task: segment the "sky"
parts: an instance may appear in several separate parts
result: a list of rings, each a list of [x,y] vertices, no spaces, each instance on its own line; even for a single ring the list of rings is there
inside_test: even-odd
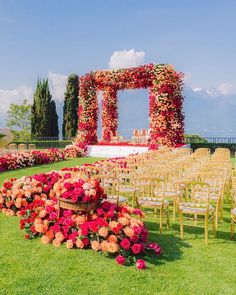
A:
[[[6,113],[10,103],[20,103],[26,98],[31,102],[38,77],[48,77],[52,94],[60,110],[63,103],[63,97],[67,75],[71,73],[82,75],[92,70],[136,66],[146,63],[164,63],[173,64],[177,71],[185,73],[185,103],[184,108],[186,119],[186,133],[197,133],[207,136],[236,136],[236,121],[235,117],[236,97],[236,0],[200,0],[196,1],[186,0],[168,0],[164,1],[154,0],[42,0],[0,0],[0,127],[5,127]],[[121,95],[125,99],[129,100],[130,91]],[[131,100],[129,107],[135,105],[135,100]]]

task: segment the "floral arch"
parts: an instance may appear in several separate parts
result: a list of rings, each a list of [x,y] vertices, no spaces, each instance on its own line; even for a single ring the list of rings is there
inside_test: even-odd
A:
[[[150,124],[149,147],[157,144],[161,145],[174,146],[183,142],[184,126],[184,116],[182,112],[183,96],[182,97],[183,81],[183,74],[175,71],[172,66],[160,64],[149,64],[133,68],[110,70],[99,70],[95,72],[88,73],[80,78],[80,86],[79,99],[80,103],[78,113],[79,118],[78,127],[78,135],[76,141],[78,145],[83,146],[97,143],[98,111],[98,91],[103,91],[102,106],[102,133],[103,141],[110,142],[111,135],[115,135],[118,127],[118,113],[117,94],[119,90],[132,89],[149,88],[149,112]]]

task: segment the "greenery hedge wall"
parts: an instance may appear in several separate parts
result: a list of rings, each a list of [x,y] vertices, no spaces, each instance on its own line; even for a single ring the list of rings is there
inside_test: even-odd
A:
[[[193,150],[193,151],[198,148],[209,148],[211,151],[212,154],[214,152],[216,148],[226,148],[230,149],[231,153],[231,155],[234,155],[236,150],[236,144],[219,143],[191,143],[191,147]]]
[[[52,148],[65,148],[65,146],[72,144],[72,141],[68,140],[55,141],[51,140],[52,141],[49,140],[45,141],[28,141],[30,142],[22,141],[13,141],[10,143],[21,144],[35,144],[37,149]]]

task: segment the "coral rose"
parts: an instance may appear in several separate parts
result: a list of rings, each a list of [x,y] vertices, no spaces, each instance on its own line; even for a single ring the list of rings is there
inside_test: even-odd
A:
[[[61,242],[59,240],[55,239],[52,241],[53,246],[56,247],[60,247],[61,246]]]
[[[110,221],[109,223],[109,227],[112,229],[117,227],[118,223],[115,221]]]
[[[116,235],[110,235],[108,238],[109,243],[110,242],[112,242],[116,243],[117,241],[118,240]]]
[[[129,237],[132,237],[134,234],[134,230],[130,227],[125,227],[123,230],[125,234]]]
[[[35,230],[40,233],[43,233],[44,232],[44,228],[43,224],[39,224],[39,223],[35,225]]]
[[[54,237],[54,232],[52,230],[48,230],[45,234],[45,236],[47,236],[51,241]]]
[[[44,218],[47,214],[46,210],[43,210],[39,212],[39,216],[40,218]]]
[[[50,238],[49,240],[48,236],[44,235],[41,237],[41,241],[43,244],[47,244],[50,243]]]
[[[76,243],[76,246],[77,248],[82,249],[84,246],[83,242],[79,239],[77,239],[75,245]]]
[[[108,252],[113,253],[114,253],[118,252],[119,248],[118,244],[113,242],[109,242],[108,245]]]
[[[125,217],[120,217],[119,219],[118,217],[118,222],[124,226],[130,225],[129,224],[129,220]]]
[[[62,232],[57,232],[55,235],[55,239],[56,239],[60,242],[62,242],[64,240],[64,236]]]
[[[108,242],[104,240],[104,241],[101,242],[100,247],[103,252],[107,252],[108,250]]]
[[[86,220],[86,216],[84,215],[78,215],[76,218],[76,224],[83,224]]]
[[[66,243],[66,248],[68,249],[72,249],[74,245],[72,240],[67,240]]]
[[[97,241],[95,240],[91,242],[91,248],[95,251],[99,251],[100,249],[100,243]]]
[[[105,227],[100,227],[98,231],[98,233],[101,237],[106,238],[108,234],[108,229]]]

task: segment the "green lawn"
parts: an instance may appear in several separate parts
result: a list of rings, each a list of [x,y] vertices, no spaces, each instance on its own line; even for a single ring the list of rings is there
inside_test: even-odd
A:
[[[19,228],[18,217],[10,217],[0,214],[0,295],[11,295],[58,295],[69,295],[80,294],[89,295],[98,294],[111,295],[126,294],[130,295],[135,294],[166,294],[170,295],[174,294],[220,294],[236,294],[236,242],[229,239],[229,218],[230,204],[224,204],[224,221],[220,223],[216,239],[210,234],[208,248],[204,244],[204,235],[202,229],[185,228],[184,242],[179,239],[179,223],[173,224],[170,230],[165,230],[163,234],[159,236],[157,224],[154,220],[146,220],[150,233],[150,239],[159,243],[163,249],[163,256],[158,259],[150,258],[147,271],[136,270],[134,266],[126,267],[116,265],[114,260],[89,250],[67,250],[64,246],[58,249],[50,245],[42,245],[39,239],[28,241],[24,240],[23,235]],[[9,177],[27,175],[42,171],[48,171],[66,166],[74,166],[94,159],[85,158],[31,168],[23,169],[13,172],[4,173],[0,175],[0,182]]]

